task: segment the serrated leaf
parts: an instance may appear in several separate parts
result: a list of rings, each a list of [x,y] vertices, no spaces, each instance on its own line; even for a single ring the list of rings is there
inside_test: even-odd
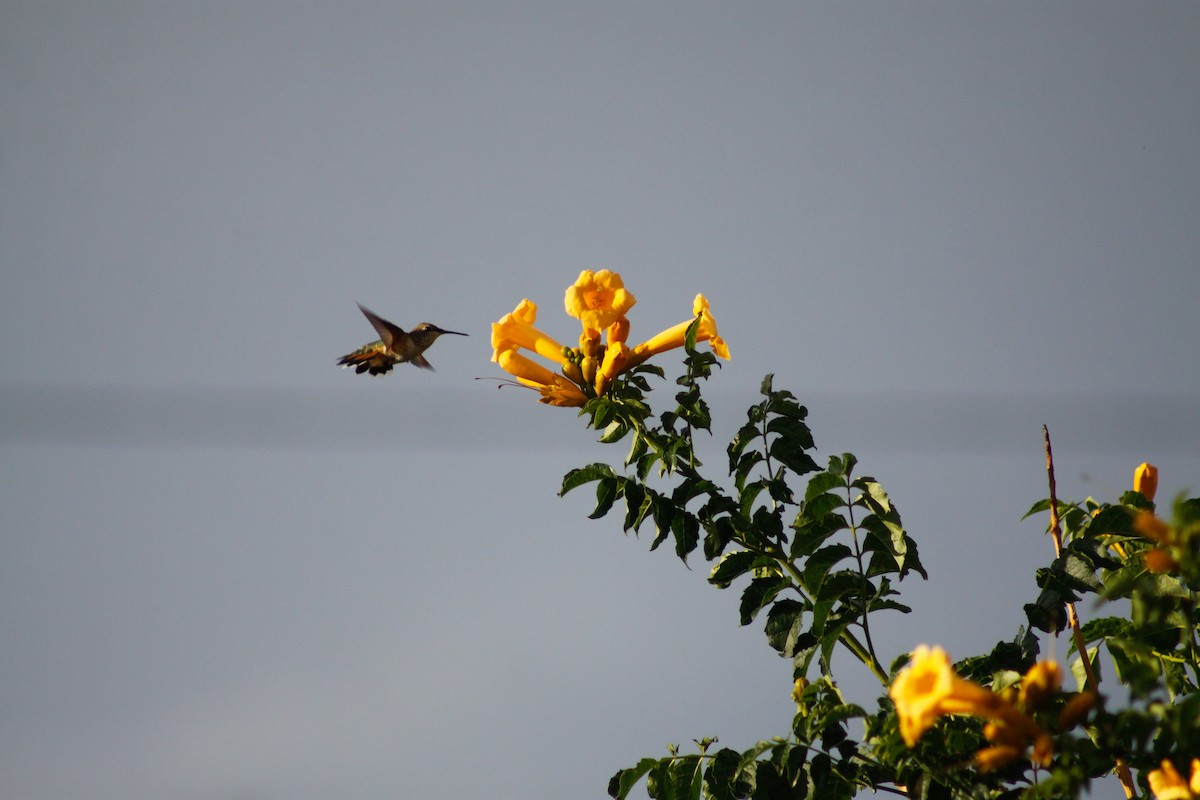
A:
[[[626,480],[623,485],[622,492],[626,501],[626,514],[622,525],[625,531],[636,530],[649,510],[648,503],[649,498],[645,487],[635,482]]]
[[[758,567],[776,563],[768,556],[749,551],[740,550],[724,555],[721,559],[710,571],[709,582],[721,588],[726,588],[736,579]]]
[[[784,657],[789,658],[793,657],[804,633],[803,620],[804,605],[796,600],[787,598],[777,600],[769,609],[765,630],[769,644]]]
[[[626,456],[624,463],[627,466],[636,462],[647,452],[647,443],[645,437],[639,433],[632,438],[630,450]],[[639,473],[642,467],[639,463]],[[644,473],[640,476],[644,478]]]
[[[617,495],[617,482],[615,478],[606,478],[599,481],[596,488],[596,496],[597,500],[595,508],[589,516],[590,519],[599,519],[606,515],[613,505]]]
[[[790,585],[787,580],[779,577],[755,577],[743,592],[739,609],[741,624],[746,625],[750,624],[761,609],[772,601],[778,594]]]
[[[810,455],[806,453],[802,447],[787,439],[780,438],[772,442],[769,451],[770,456],[793,472],[797,475],[802,475],[820,469]]]
[[[804,578],[804,584],[811,593],[819,590],[831,569],[842,560],[853,557],[853,553],[847,545],[840,543],[836,543],[821,548],[817,550],[805,560],[802,573]]]
[[[735,487],[740,491],[744,488],[746,480],[753,468],[759,464],[765,461],[764,455],[756,451],[751,452],[741,455],[738,460],[733,472],[735,483]]]
[[[573,489],[601,478],[615,477],[615,472],[609,465],[602,463],[594,463],[587,466],[571,470],[565,475],[559,495],[563,496]]]
[[[641,759],[634,767],[620,770],[609,780],[608,795],[616,800],[624,800],[637,783],[658,763],[658,759],[649,757]]]
[[[1051,565],[1051,570],[1064,579],[1064,583],[1071,588],[1081,591],[1099,592],[1103,587],[1100,581],[1096,576],[1093,567],[1078,553],[1067,550]]]
[[[731,471],[738,459],[749,445],[759,438],[760,434],[757,424],[752,420],[741,427],[730,442],[726,449],[730,459],[730,465]]]
[[[598,440],[600,443],[612,443],[618,441],[628,433],[629,429],[623,420],[615,420],[609,423]]]
[[[777,542],[783,535],[783,526],[780,507],[769,508],[765,506],[761,506],[755,510],[752,519],[752,524],[755,531],[758,535]]]
[[[815,498],[825,495],[835,489],[844,489],[845,481],[842,476],[826,471],[811,476],[806,487],[804,502],[809,502]],[[847,502],[845,498],[839,497],[843,505]]]
[[[1031,507],[1021,518],[1023,520],[1040,513],[1046,512],[1050,509],[1051,503],[1050,498],[1045,498],[1034,503]]]
[[[773,419],[767,424],[767,431],[781,436],[789,440],[793,443],[805,449],[813,449],[815,445],[810,429],[806,424],[796,419],[781,416]]]
[[[688,514],[683,516],[676,516],[672,521],[672,532],[675,538],[676,545],[675,550],[677,556],[686,564],[687,556],[696,549],[699,542],[699,524],[697,518],[693,515]]]

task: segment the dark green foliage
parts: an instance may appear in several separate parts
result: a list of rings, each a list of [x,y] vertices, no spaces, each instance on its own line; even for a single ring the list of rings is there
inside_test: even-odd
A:
[[[582,411],[605,444],[630,439],[622,471],[598,462],[567,473],[560,493],[595,483],[594,519],[619,510],[625,532],[654,528],[651,551],[672,540],[675,554],[685,562],[698,550],[712,565],[708,580],[719,589],[740,586],[738,620],[744,625],[761,620],[769,646],[792,663],[797,711],[787,737],[762,740],[744,751],[714,747],[716,739],[697,740],[697,753],[644,759],[612,776],[607,793],[621,800],[643,783],[649,797],[664,800],[778,800],[798,798],[852,798],[871,788],[931,799],[1077,798],[1120,760],[1141,776],[1171,757],[1182,768],[1181,754],[1200,753],[1199,615],[1194,594],[1200,582],[1200,499],[1176,501],[1171,541],[1152,542],[1139,532],[1137,516],[1155,508],[1141,493],[1126,492],[1118,505],[1059,503],[1062,551],[1037,574],[1038,597],[1024,606],[1030,628],[954,666],[959,677],[1017,698],[1017,686],[1039,657],[1037,631],[1060,633],[1068,625],[1068,604],[1091,598],[1094,608],[1117,602],[1130,613],[1087,620],[1077,633],[1095,677],[1099,675],[1098,651],[1103,647],[1136,706],[1112,711],[1102,695],[1086,696],[1086,709],[1059,731],[1059,715],[1077,695],[1058,691],[1043,706],[1022,711],[1052,742],[1052,767],[1034,769],[1028,752],[988,773],[973,766],[976,754],[990,745],[982,718],[965,714],[943,716],[910,748],[900,736],[896,708],[885,694],[872,715],[842,697],[832,676],[834,651],[840,646],[887,686],[909,658],[900,654],[886,670],[874,651],[870,630],[880,612],[910,612],[895,587],[912,573],[926,577],[915,542],[906,533],[895,505],[875,478],[856,475],[857,459],[850,453],[829,456],[821,468],[804,406],[765,376],[756,402],[726,448],[729,486],[704,477],[694,447],[696,431],[711,432],[712,417],[700,389],[716,362],[714,355],[695,351],[696,324],[688,332],[684,368],[671,409],[656,416],[646,401],[651,375],[663,378],[663,371],[646,364],[619,378],[609,395],[591,400]],[[1147,571],[1141,556],[1158,546],[1158,561],[1177,567],[1161,575]],[[1052,503],[1043,499],[1025,516],[1048,514]],[[1077,652],[1072,671],[1082,683],[1084,667]]]

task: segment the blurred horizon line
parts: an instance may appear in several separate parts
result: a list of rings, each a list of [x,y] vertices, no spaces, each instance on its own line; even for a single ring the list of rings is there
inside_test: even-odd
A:
[[[465,388],[402,386],[403,391],[381,396],[370,389],[209,386],[135,386],[60,383],[24,384],[0,382],[0,444],[87,446],[207,446],[300,449],[375,449],[418,448],[489,450],[513,446],[488,434],[499,424],[522,426],[520,449],[564,449],[578,441],[566,431],[580,431],[572,411],[538,407],[531,395],[512,405],[499,405],[495,394],[471,393]],[[1040,441],[1042,424],[1048,424],[1055,443],[1077,452],[1143,452],[1193,454],[1200,452],[1200,395],[1190,393],[945,391],[906,390],[844,391],[816,390],[797,398],[808,410],[818,441],[847,436],[876,452],[940,452],[1002,455],[1028,451],[1030,441]],[[721,431],[728,420],[730,434],[744,419],[745,407],[761,397],[757,390],[711,389],[705,393]],[[531,410],[572,424],[538,424]]]

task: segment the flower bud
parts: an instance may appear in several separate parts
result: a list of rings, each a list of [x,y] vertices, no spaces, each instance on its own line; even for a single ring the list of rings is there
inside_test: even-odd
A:
[[[1171,529],[1167,524],[1150,512],[1142,510],[1135,517],[1132,523],[1133,529],[1142,536],[1159,544],[1169,544],[1172,539]]]
[[[630,325],[629,321],[626,317],[622,316],[609,326],[607,330],[607,340],[610,345],[616,343],[623,343],[627,341],[628,336],[630,329]]]
[[[1003,745],[1022,748],[1026,745],[1026,739],[1021,731],[1001,722],[990,721],[985,724],[983,731],[985,738],[995,745]]]
[[[585,328],[581,334],[579,350],[585,357],[594,357],[599,354],[602,346],[600,342],[600,335],[599,331]]]
[[[1143,560],[1147,570],[1153,573],[1173,573],[1179,568],[1179,564],[1175,560],[1167,551],[1157,548],[1146,550],[1143,554]]]
[[[993,771],[1002,767],[1021,757],[1023,749],[1009,745],[999,745],[981,749],[975,755],[974,760],[977,767],[983,772]]]
[[[580,367],[584,381],[583,385],[590,385],[594,383],[599,364],[598,365],[597,359],[591,356],[585,356],[581,361]]]
[[[803,700],[803,695],[805,688],[809,685],[809,681],[802,677],[795,680],[791,697],[796,704],[796,714],[803,715],[807,713],[807,707]]]
[[[1135,469],[1133,484],[1133,490],[1140,492],[1148,501],[1153,501],[1156,492],[1158,480],[1158,470],[1155,466],[1144,462]]]
[[[1020,705],[1028,712],[1035,711],[1043,707],[1050,696],[1057,692],[1061,686],[1063,673],[1055,661],[1039,661],[1032,666],[1023,678],[1020,691]]]
[[[563,375],[577,385],[581,386],[585,385],[583,378],[583,373],[578,363],[568,362],[563,366],[562,371]]]
[[[1095,693],[1090,691],[1083,691],[1074,696],[1061,711],[1058,718],[1057,727],[1058,731],[1066,731],[1074,728],[1087,714],[1095,706],[1097,698]]]
[[[1034,764],[1047,769],[1051,764],[1054,754],[1054,743],[1052,737],[1044,733],[1035,739],[1033,746],[1032,760]]]

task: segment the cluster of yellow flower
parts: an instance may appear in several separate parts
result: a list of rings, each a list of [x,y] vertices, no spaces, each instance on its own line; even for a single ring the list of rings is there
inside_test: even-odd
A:
[[[626,289],[619,274],[605,270],[595,272],[586,269],[566,292],[565,305],[567,314],[580,320],[582,329],[577,349],[564,346],[534,327],[538,306],[525,298],[514,310],[492,325],[493,360],[522,384],[541,393],[540,402],[558,406],[583,406],[590,398],[603,395],[621,373],[664,351],[683,346],[687,331],[694,319],[681,322],[631,349],[626,343],[630,328],[626,313],[636,302],[636,298]],[[696,341],[707,341],[718,357],[730,358],[726,344],[719,336],[705,296],[697,294],[693,307],[693,315],[700,318]],[[523,348],[559,365],[558,374],[520,353]]]
[[[975,765],[985,771],[998,768],[1023,756],[1032,744],[1032,762],[1044,767],[1049,765],[1054,753],[1053,739],[1030,715],[1046,707],[1061,687],[1062,671],[1054,661],[1037,662],[1024,676],[1015,698],[1010,691],[1000,694],[961,677],[954,672],[948,655],[940,648],[921,645],[913,653],[910,665],[897,676],[889,693],[897,709],[902,737],[908,746],[913,747],[924,732],[942,716],[950,714],[968,714],[988,719],[983,732],[990,744],[976,753]],[[1095,695],[1084,691],[1071,699],[1058,715],[1057,728],[1062,731],[1072,728],[1095,704]]]

